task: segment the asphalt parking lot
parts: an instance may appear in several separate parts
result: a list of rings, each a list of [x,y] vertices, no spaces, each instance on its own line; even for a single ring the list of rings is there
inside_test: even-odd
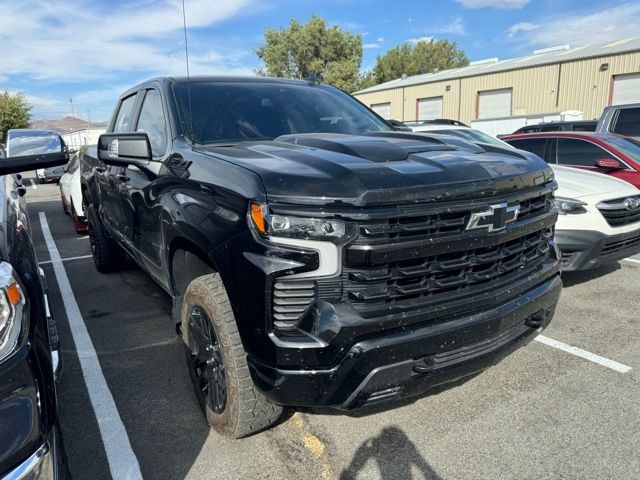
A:
[[[491,369],[461,385],[432,396],[373,410],[344,415],[325,411],[292,411],[277,427],[244,440],[227,440],[209,430],[192,391],[182,347],[172,322],[170,298],[135,266],[121,273],[102,275],[94,269],[87,235],[76,235],[71,220],[63,214],[57,185],[29,186],[27,195],[36,251],[47,276],[63,349],[63,372],[58,387],[60,417],[72,478],[109,479],[114,471],[113,456],[110,463],[104,446],[124,454],[130,445],[143,478],[153,479],[377,479],[559,479],[640,479],[640,317],[638,313],[640,261],[623,261],[597,271],[566,275],[563,294],[554,320],[544,336],[602,357],[604,365],[543,343],[535,341]],[[76,347],[68,322],[69,304],[65,305],[42,226],[49,228],[72,290],[63,293],[74,297],[125,431],[125,437],[103,438],[79,360],[94,353]],[[108,423],[118,419],[99,419]]]

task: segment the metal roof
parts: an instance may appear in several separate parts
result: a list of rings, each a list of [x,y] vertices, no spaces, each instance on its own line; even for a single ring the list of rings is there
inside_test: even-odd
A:
[[[495,58],[471,62],[469,66],[446,70],[435,73],[422,74],[394,80],[361,90],[354,93],[355,95],[436,82],[455,79],[544,65],[618,54],[636,51],[640,51],[640,36],[606,43],[572,48],[568,46],[539,50],[528,56],[505,60],[501,61]]]

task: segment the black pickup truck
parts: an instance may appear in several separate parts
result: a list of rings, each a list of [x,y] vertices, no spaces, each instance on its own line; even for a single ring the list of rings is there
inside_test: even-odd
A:
[[[95,264],[102,273],[123,269],[129,256],[173,297],[175,321],[179,324],[196,393],[211,425],[224,436],[241,437],[269,426],[278,419],[283,406],[326,406],[348,409],[423,393],[437,386],[456,382],[476,373],[534,337],[551,320],[561,289],[557,248],[554,243],[553,173],[542,160],[497,154],[459,140],[445,141],[446,137],[400,132],[348,95],[331,87],[311,82],[276,79],[203,77],[154,79],[122,94],[105,135],[81,157],[82,185]]]

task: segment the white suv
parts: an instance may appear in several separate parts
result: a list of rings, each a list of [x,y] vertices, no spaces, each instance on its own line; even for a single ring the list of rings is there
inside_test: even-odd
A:
[[[603,263],[622,259],[640,252],[640,190],[627,182],[608,176],[573,168],[556,165],[551,165],[559,187],[555,194],[555,203],[560,216],[556,225],[555,239],[562,253],[564,271],[593,269]]]

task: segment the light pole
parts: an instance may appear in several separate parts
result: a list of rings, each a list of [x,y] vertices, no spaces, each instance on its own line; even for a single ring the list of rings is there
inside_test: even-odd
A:
[[[91,111],[87,110],[87,114],[89,126],[89,129],[91,129],[91,123],[90,112]]]
[[[73,102],[72,98],[69,98],[70,104],[71,104],[73,123],[73,127],[75,132],[77,132],[78,131],[76,119],[74,111]],[[74,144],[75,146],[75,141]]]

